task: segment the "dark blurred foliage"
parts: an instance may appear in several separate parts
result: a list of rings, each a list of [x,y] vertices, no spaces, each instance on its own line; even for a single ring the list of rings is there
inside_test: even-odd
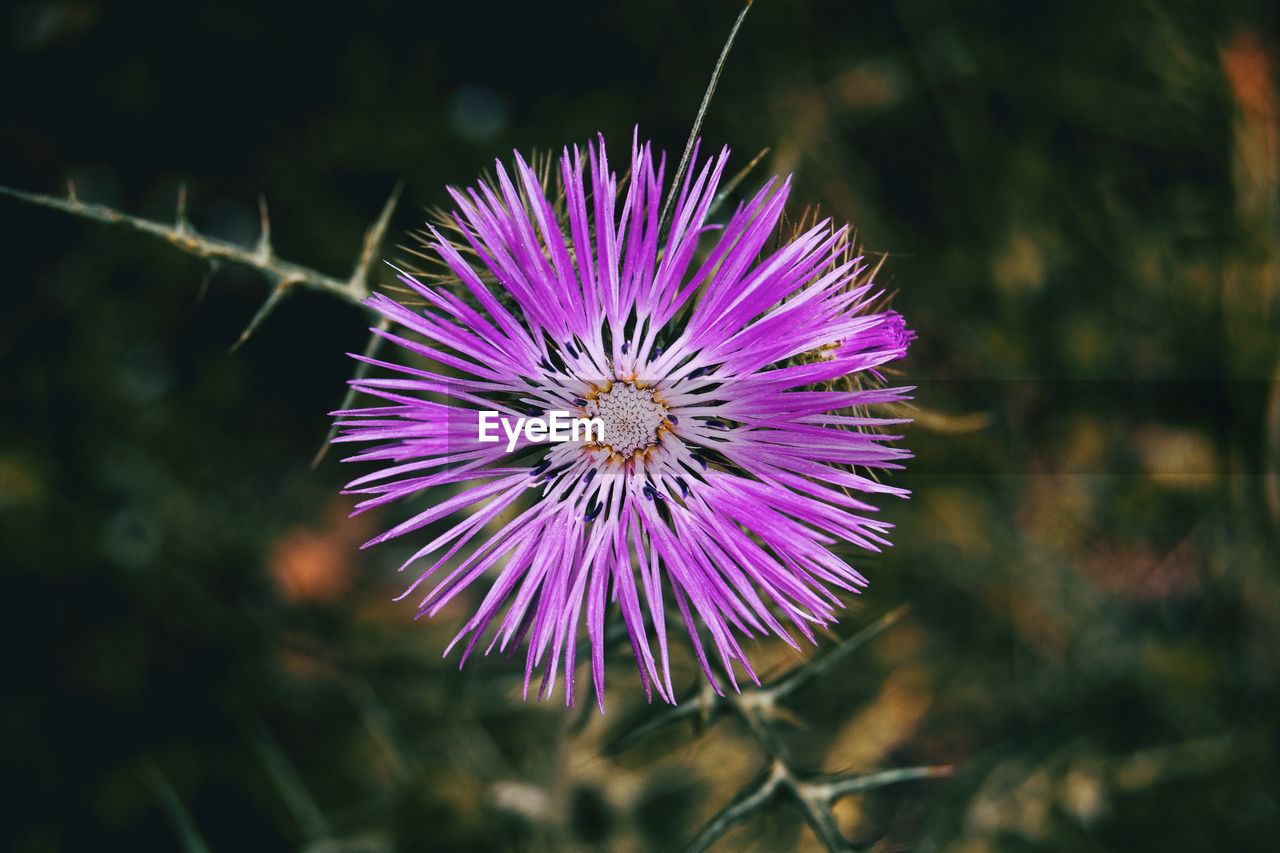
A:
[[[881,279],[920,336],[900,378],[921,385],[910,470],[894,479],[915,495],[885,510],[899,526],[891,553],[857,558],[873,585],[849,610],[842,636],[905,600],[913,614],[791,704],[799,725],[780,730],[799,767],[816,772],[955,762],[955,778],[902,785],[840,802],[839,823],[856,843],[931,850],[1262,849],[1279,834],[1279,351],[1277,9],[1268,3],[867,3],[759,1],[745,24],[702,133],[709,145],[731,144],[739,164],[769,146],[759,173],[795,172],[794,200],[855,224],[866,246],[890,254]],[[762,766],[751,740],[729,720],[702,733],[670,728],[609,759],[600,746],[644,701],[625,647],[612,651],[607,716],[519,700],[519,662],[475,659],[464,672],[439,657],[467,602],[427,625],[393,602],[407,546],[356,547],[391,517],[349,519],[336,452],[311,469],[368,323],[351,307],[314,294],[290,298],[238,353],[227,352],[266,290],[250,273],[207,270],[167,245],[4,199],[5,303],[0,318],[0,533],[3,537],[5,683],[2,710],[6,848],[413,850],[670,849],[684,842]],[[398,178],[408,183],[398,231],[511,149],[558,148],[602,130],[621,151],[633,128],[678,153],[735,8],[732,4],[414,4],[122,3],[28,0],[3,12],[0,184],[55,194],[73,179],[82,198],[165,219],[184,180],[197,228],[248,245],[257,237],[257,195],[267,198],[280,255],[338,276],[351,269],[363,231]],[[732,832],[718,849],[815,848],[796,813],[779,806]],[[796,664],[793,653],[766,641],[754,651],[764,670]]]

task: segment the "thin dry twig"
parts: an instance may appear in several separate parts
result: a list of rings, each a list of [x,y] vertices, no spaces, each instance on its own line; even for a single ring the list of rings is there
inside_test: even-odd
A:
[[[680,184],[689,163],[705,114],[718,82],[725,62],[739,30],[748,12],[753,4],[753,0],[748,0],[739,14],[726,40],[718,59],[698,110],[659,220],[659,233],[665,227],[673,204],[679,192]]]

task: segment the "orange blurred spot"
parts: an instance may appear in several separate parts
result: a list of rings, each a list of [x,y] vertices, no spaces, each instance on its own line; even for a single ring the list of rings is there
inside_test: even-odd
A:
[[[1276,92],[1273,82],[1272,59],[1252,30],[1241,28],[1236,30],[1228,44],[1221,49],[1222,63],[1233,98],[1242,112],[1257,120],[1274,121],[1276,116]]]
[[[324,523],[317,525],[299,525],[285,532],[277,541],[267,561],[268,573],[282,597],[293,603],[322,603],[335,601],[347,591],[355,575],[354,557],[358,553],[358,546],[371,535],[374,517],[368,513],[348,519],[346,502],[339,500],[329,505]]]

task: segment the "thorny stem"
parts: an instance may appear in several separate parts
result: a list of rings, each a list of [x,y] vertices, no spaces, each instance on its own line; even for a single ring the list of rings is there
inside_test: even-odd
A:
[[[788,760],[774,723],[790,716],[782,706],[782,701],[845,659],[853,652],[901,620],[909,611],[909,605],[902,605],[876,620],[821,657],[798,666],[766,684],[745,689],[740,693],[717,694],[707,682],[682,698],[682,702],[620,736],[606,748],[606,753],[616,753],[657,729],[682,719],[692,718],[708,724],[729,712],[740,718],[769,763],[763,774],[742,789],[735,798],[704,826],[688,848],[691,853],[704,850],[735,825],[751,817],[782,794],[791,797],[817,836],[830,851],[848,851],[853,849],[839,829],[833,813],[834,803],[840,798],[904,781],[942,777],[952,774],[951,766],[926,766],[888,769],[874,772],[811,776],[797,772]]]
[[[238,350],[262,324],[295,287],[327,293],[372,313],[363,303],[369,295],[369,275],[403,188],[403,182],[397,182],[378,217],[366,232],[361,251],[350,276],[345,280],[339,280],[310,268],[284,261],[277,256],[272,245],[270,222],[265,198],[259,198],[260,237],[252,250],[198,233],[186,217],[186,186],[179,186],[174,224],[170,225],[122,213],[104,205],[86,204],[77,197],[74,184],[69,182],[66,198],[17,190],[0,185],[0,194],[95,221],[124,226],[131,230],[160,238],[186,253],[206,260],[210,268],[201,282],[198,294],[202,299],[210,279],[221,263],[228,262],[256,270],[272,284],[268,296],[231,347],[232,351]],[[335,423],[312,461],[313,467],[321,461],[337,431]],[[382,339],[374,330],[363,353],[372,358]],[[350,408],[356,396],[355,386],[349,386],[339,409]],[[368,362],[361,362],[356,371],[356,379],[362,378],[370,369]],[[385,331],[390,325],[386,318],[379,316],[376,328]]]
[[[95,221],[123,226],[133,231],[157,237],[186,253],[204,259],[212,266],[225,262],[255,269],[273,285],[268,297],[233,346],[235,350],[246,341],[292,289],[301,288],[326,293],[359,307],[369,294],[368,279],[379,246],[383,241],[403,185],[398,183],[385,204],[378,218],[366,233],[361,253],[350,276],[344,281],[306,267],[285,261],[276,256],[270,240],[270,225],[265,202],[260,200],[261,224],[260,238],[254,248],[250,249],[198,233],[186,217],[186,186],[179,189],[175,219],[172,225],[122,213],[107,206],[82,202],[77,196],[73,184],[69,184],[67,196],[63,197],[28,192],[0,186],[0,193],[20,200]]]
[[[780,795],[787,795],[800,807],[806,820],[829,851],[851,851],[855,849],[840,831],[833,813],[834,803],[842,797],[906,781],[941,778],[951,775],[955,769],[948,765],[899,768],[863,774],[848,774],[807,780],[799,775],[780,757],[775,757],[763,774],[743,789],[728,806],[709,821],[687,849],[691,853],[700,853],[734,826],[750,818]]]

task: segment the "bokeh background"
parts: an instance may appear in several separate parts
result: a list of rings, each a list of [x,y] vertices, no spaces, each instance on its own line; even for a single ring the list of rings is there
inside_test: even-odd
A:
[[[844,637],[905,602],[910,615],[791,700],[779,737],[807,773],[953,763],[956,775],[842,800],[835,816],[856,845],[927,850],[1264,850],[1279,834],[1280,502],[1277,7],[1261,2],[846,3],[758,0],[731,55],[702,135],[741,164],[768,148],[754,179],[793,171],[795,212],[810,204],[855,225],[868,250],[888,255],[881,279],[919,336],[899,378],[918,385],[919,420],[904,441],[917,456],[895,481],[915,494],[883,510],[898,526],[891,552],[855,558],[872,583],[836,631]],[[267,291],[252,272],[207,266],[158,241],[0,197],[5,268],[0,326],[0,562],[3,566],[3,845],[8,849],[677,850],[764,765],[757,747],[736,721],[666,727],[613,755],[604,747],[646,709],[628,653],[611,653],[607,716],[519,700],[519,661],[477,659],[462,672],[439,656],[467,604],[427,624],[396,603],[403,546],[356,547],[406,509],[351,520],[337,452],[313,466],[368,323],[353,307],[307,292],[288,299],[237,353],[228,351]],[[398,4],[380,0],[338,8],[225,0],[181,4],[26,0],[2,12],[0,184],[56,194],[72,179],[81,198],[165,220],[185,182],[191,221],[207,234],[252,245],[264,196],[282,257],[342,277],[396,180],[407,185],[391,229],[401,235],[499,155],[639,132],[672,153],[681,149],[713,62],[738,10],[732,3]],[[797,811],[780,801],[720,841],[718,850],[818,849]],[[752,653],[767,673],[803,663],[780,643],[758,642]]]

